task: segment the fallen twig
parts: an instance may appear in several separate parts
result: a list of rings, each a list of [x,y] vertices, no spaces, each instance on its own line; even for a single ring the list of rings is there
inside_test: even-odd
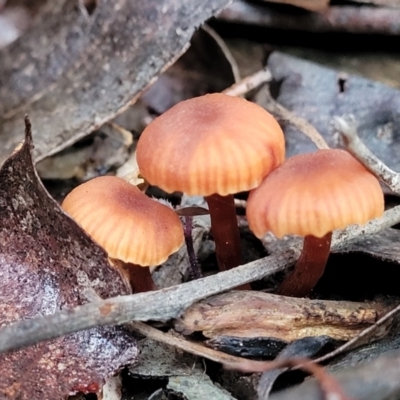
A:
[[[45,340],[62,336],[74,332],[97,326],[116,325],[132,321],[145,321],[149,320],[164,321],[180,316],[184,310],[192,304],[206,297],[232,289],[240,285],[264,278],[292,266],[300,253],[300,246],[293,246],[285,252],[264,258],[215,275],[161,290],[113,298],[86,304],[71,310],[63,310],[50,315],[19,321],[4,327],[0,331],[0,353],[13,350]],[[385,212],[381,218],[371,221],[364,226],[353,226],[335,234],[332,243],[333,250],[339,250],[345,248],[347,244],[360,238],[377,232],[400,222],[400,205]]]
[[[299,368],[313,375],[318,381],[321,387],[325,400],[351,400],[343,391],[334,377],[327,373],[323,367],[305,358],[293,358],[291,359],[282,359],[269,362],[256,361],[245,359],[242,360],[238,363],[225,364],[226,367],[240,370],[244,372],[263,372],[278,368]]]
[[[298,129],[304,134],[315,144],[318,149],[328,149],[329,147],[322,135],[317,131],[315,127],[302,118],[298,116],[294,113],[290,111],[280,104],[275,101],[270,94],[268,89],[262,92],[263,99],[263,104],[268,111],[278,118],[283,120],[288,123],[294,126]]]
[[[241,96],[247,93],[251,90],[259,86],[264,83],[272,81],[272,74],[268,68],[265,68],[253,74],[246,77],[223,91],[226,94],[232,96]]]
[[[362,340],[368,338],[371,334],[388,321],[396,316],[400,311],[400,305],[399,305],[390,311],[382,317],[374,324],[368,327],[355,336],[355,337],[344,344],[329,353],[322,356],[315,360],[315,362],[321,362],[325,361],[342,353],[353,348]]]
[[[206,347],[198,343],[191,342],[161,331],[151,326],[141,322],[136,321],[131,323],[125,324],[130,328],[139,333],[147,337],[171,346],[173,346],[194,355],[206,358],[219,363],[238,363],[243,360],[242,358],[230,355],[226,353]]]
[[[400,380],[398,379],[400,364],[400,351],[392,351],[386,353],[375,359],[370,359],[354,367],[346,368],[333,374],[333,378],[337,380],[341,387],[348,395],[355,399],[372,400],[398,399],[400,391]],[[315,400],[320,400],[321,396],[319,388],[319,383],[311,379],[300,385],[275,393],[271,396],[271,400],[296,400],[300,399]]]
[[[0,352],[19,348],[43,340],[53,338],[98,325],[121,324],[132,321],[145,321],[149,320],[164,321],[178,317],[190,305],[204,298],[233,288],[245,283],[260,279],[283,269],[288,265],[292,265],[297,258],[300,249],[291,249],[287,252],[267,259],[261,259],[245,265],[207,277],[165,289],[127,296],[123,296],[90,303],[71,310],[63,310],[51,315],[20,321],[0,329]]]
[[[293,125],[313,141],[317,148],[322,149],[327,149],[329,147],[322,135],[310,124],[307,121],[288,110],[273,99],[268,90],[265,91],[266,109],[281,119]],[[266,82],[271,82],[272,76],[268,68],[266,68],[258,72],[245,78],[240,82],[231,86],[223,92],[230,95],[236,95],[238,96],[244,94],[250,90]]]
[[[281,9],[276,7],[267,7],[265,4],[237,1],[218,14],[218,19],[223,21],[253,25],[282,30],[293,30],[307,32],[345,32],[363,34],[399,35],[400,27],[399,18],[400,14],[399,10],[387,7],[331,6],[321,13],[288,13],[285,9]]]
[[[217,340],[223,337],[240,337],[244,338],[267,337],[287,342],[292,342],[310,336],[316,337],[327,336],[335,340],[346,341],[351,339],[363,331],[365,327],[374,325],[376,321],[397,306],[396,301],[374,302],[354,302],[288,297],[256,291],[232,291],[213,296],[197,303],[186,309],[182,317],[175,321],[175,331],[188,333],[201,332],[203,336]]]
[[[248,372],[256,372],[270,370],[277,368],[288,367],[297,367],[313,375],[319,382],[327,400],[331,399],[340,400],[347,400],[348,398],[343,392],[335,379],[326,372],[324,368],[312,362],[308,359],[295,358],[291,359],[283,359],[267,362],[262,362],[249,360],[234,356],[215,350],[206,347],[200,344],[187,341],[160,331],[146,324],[139,322],[135,322],[126,324],[134,330],[150,338],[175,347],[195,355],[203,357],[223,364],[229,368],[237,369]]]
[[[335,117],[333,121],[335,129],[341,134],[344,140],[346,148],[373,173],[380,179],[395,193],[400,195],[400,174],[392,170],[381,161],[367,148],[358,135],[357,128],[357,123],[353,114],[341,117]]]

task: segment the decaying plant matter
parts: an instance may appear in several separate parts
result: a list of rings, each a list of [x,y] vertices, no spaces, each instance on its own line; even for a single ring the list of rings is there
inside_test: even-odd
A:
[[[162,8],[154,2],[62,1],[58,3],[46,2],[30,35],[0,51],[0,130],[4,137],[0,189],[0,283],[0,396],[9,399],[58,400],[72,393],[100,393],[106,381],[127,363],[133,374],[145,335],[150,356],[158,361],[154,340],[167,347],[166,357],[183,359],[178,349],[240,371],[261,373],[252,375],[252,395],[224,391],[223,379],[229,377],[240,385],[247,375],[225,369],[204,374],[204,365],[192,358],[180,372],[185,378],[170,375],[168,388],[192,397],[182,386],[213,387],[203,398],[267,398],[277,375],[289,369],[302,369],[318,378],[318,387],[295,388],[307,398],[324,396],[327,400],[349,400],[359,394],[345,379],[308,359],[316,356],[320,361],[370,341],[391,341],[398,347],[395,330],[400,308],[394,298],[372,297],[381,291],[352,294],[354,301],[323,300],[325,283],[337,256],[329,252],[362,252],[362,257],[377,257],[385,264],[400,264],[397,247],[387,248],[400,237],[396,229],[382,230],[400,223],[400,206],[383,208],[383,195],[375,175],[396,194],[400,194],[398,164],[389,162],[397,156],[396,115],[397,93],[374,90],[374,99],[365,96],[360,107],[353,107],[369,84],[335,71],[318,80],[320,69],[263,48],[259,66],[240,77],[244,62],[234,58],[235,50],[209,27],[205,38],[191,40],[193,52],[180,59],[168,73],[161,74],[185,50],[196,27],[230,2],[225,0],[206,0],[200,8],[197,2],[166,1]],[[43,177],[85,179],[112,174],[128,157],[148,180],[138,191],[115,176],[96,178],[72,191],[63,204],[66,210],[79,224],[75,224],[42,187],[33,162],[67,147],[133,104],[138,102],[133,126],[125,126],[123,118],[69,149],[70,155],[79,154],[81,173],[61,175],[46,174],[53,161],[42,165]],[[274,238],[277,250],[268,255],[249,229],[259,237],[272,230],[278,237],[288,234],[306,235],[304,246]],[[185,219],[189,257],[182,249],[164,265],[155,289],[150,270],[133,264],[156,266],[183,243],[181,218]],[[328,1],[278,0],[291,5],[310,9],[326,7],[326,15],[338,16],[336,6],[329,8]],[[7,158],[22,133],[21,120],[27,110],[34,121],[35,151],[28,118],[25,141]],[[219,17],[228,19],[245,11],[250,17],[259,6],[237,3]],[[205,195],[209,210],[192,197],[188,209],[177,191]],[[150,184],[166,189],[178,213],[149,198],[169,196]],[[330,182],[321,189],[313,179],[324,163],[335,167],[318,180]],[[303,172],[296,160],[334,153],[337,164],[328,157],[306,163]],[[400,356],[393,352],[393,358],[371,363],[371,370],[379,365],[396,366]],[[266,192],[257,187],[267,174],[278,176]],[[334,133],[327,132],[331,117],[344,111],[356,113],[356,117],[334,117]],[[288,165],[295,176],[286,184],[279,171]],[[69,200],[80,191],[91,194],[70,208]],[[202,267],[187,280],[187,260]],[[124,212],[134,203],[144,214],[129,217]],[[330,104],[320,113],[321,85]],[[109,152],[86,152],[102,143]],[[271,395],[281,399],[291,399],[290,391]],[[285,154],[313,152],[284,161]],[[229,291],[236,288],[249,288],[252,281],[257,291]],[[372,152],[358,138],[356,121],[362,127],[361,136]],[[144,89],[159,76],[157,84],[143,94]],[[222,270],[216,274],[215,268],[214,253]],[[396,381],[387,397],[400,389]],[[102,180],[102,191],[91,186]],[[351,173],[354,164],[363,177]],[[31,51],[37,42],[42,46],[36,53]],[[168,271],[178,265],[172,280]],[[277,287],[280,295],[265,293]],[[379,93],[387,93],[377,107]],[[115,203],[118,210],[103,207]],[[157,217],[157,209],[169,211]],[[277,148],[268,146],[275,137]],[[192,226],[197,235],[191,243]],[[251,215],[258,206],[262,214]],[[333,290],[328,295],[343,298]],[[344,227],[352,222],[365,225]],[[62,200],[71,187],[56,199]],[[113,148],[122,138],[123,146]],[[323,272],[319,287],[313,289]],[[356,88],[361,91],[349,100]],[[328,147],[345,147],[345,151]]]

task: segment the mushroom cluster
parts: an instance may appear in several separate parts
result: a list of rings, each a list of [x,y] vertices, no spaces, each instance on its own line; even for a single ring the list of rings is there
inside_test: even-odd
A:
[[[137,151],[137,160],[141,173],[148,182],[161,188],[167,192],[179,191],[191,195],[203,195],[208,203],[211,219],[211,229],[216,246],[216,255],[220,270],[227,270],[243,263],[233,194],[255,188],[261,183],[262,179],[283,162],[285,153],[284,135],[277,121],[261,107],[244,99],[219,93],[214,93],[190,99],[179,103],[154,120],[143,132],[138,142]]]
[[[211,231],[215,240],[217,260],[220,270],[227,270],[243,263],[233,194],[250,190],[246,213],[250,228],[259,239],[269,230],[278,237],[289,234],[305,236],[303,250],[294,270],[281,284],[278,293],[293,296],[308,295],[322,275],[329,255],[332,231],[355,223],[362,224],[382,214],[384,205],[383,193],[376,177],[345,150],[330,149],[293,157],[284,162],[285,154],[284,135],[277,121],[260,106],[241,98],[215,93],[194,98],[179,103],[154,120],[142,133],[137,146],[137,162],[142,175],[150,183],[170,193],[178,191],[191,195],[205,195],[211,218]],[[104,247],[112,259],[119,259],[127,266],[132,287],[136,292],[154,289],[149,270],[138,266],[157,266],[182,245],[184,239],[182,225],[177,215],[172,209],[152,200],[135,187],[117,177],[103,177],[94,179],[76,188],[65,199],[63,207],[97,243]],[[251,288],[246,284],[240,288]]]
[[[283,132],[274,118],[259,106],[243,99],[222,94],[208,94],[179,103],[159,117],[143,131],[137,146],[137,161],[142,174],[151,184],[156,185],[168,192],[180,191],[190,195],[204,195],[208,204],[211,217],[211,229],[215,240],[218,265],[222,271],[242,264],[239,235],[232,193],[251,190],[246,213],[250,228],[259,238],[269,230],[279,237],[289,234],[305,235],[303,250],[292,274],[287,277],[278,290],[280,294],[295,296],[308,295],[322,275],[329,255],[332,231],[354,223],[362,224],[383,214],[383,194],[378,181],[366,168],[347,152],[342,150],[322,150],[311,154],[296,156],[284,162],[285,148]]]

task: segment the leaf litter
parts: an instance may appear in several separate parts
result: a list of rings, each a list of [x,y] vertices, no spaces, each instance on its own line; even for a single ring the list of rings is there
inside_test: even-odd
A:
[[[1,245],[0,260],[0,325],[5,326],[17,320],[53,313],[57,310],[73,308],[87,302],[92,291],[104,298],[130,293],[117,271],[111,267],[103,250],[93,243],[90,239],[69,217],[65,215],[54,200],[46,192],[35,171],[31,156],[32,141],[29,123],[27,121],[27,135],[22,147],[5,162],[0,172],[0,210],[1,218],[0,241]],[[125,365],[135,362],[138,352],[136,341],[125,327],[104,327],[84,331],[46,342],[13,353],[0,355],[0,397],[10,399],[58,399],[77,392],[96,393],[100,391],[105,380]]]
[[[35,142],[34,157],[37,161],[64,149],[85,136],[128,108],[148,85],[186,50],[191,37],[197,27],[228,4],[230,0],[208,0],[201,9],[195,0],[184,2],[169,0],[159,7],[159,1],[135,2],[117,0],[112,2],[96,1],[93,13],[82,12],[79,1],[64,0],[56,3],[49,2],[30,31],[24,38],[0,50],[0,132],[4,142],[0,150],[0,161],[3,161],[21,139],[20,122],[26,113],[30,114],[34,130]]]
[[[330,122],[332,116],[341,115],[343,111],[355,113],[358,122],[361,122],[360,131],[362,138],[373,151],[378,154],[381,158],[395,169],[399,169],[396,163],[399,159],[395,157],[396,152],[397,140],[395,136],[395,130],[394,128],[397,122],[397,119],[395,111],[391,105],[390,99],[398,99],[399,93],[396,91],[370,81],[347,75],[343,78],[343,76],[332,70],[325,69],[314,64],[308,63],[302,66],[302,61],[298,59],[288,59],[290,57],[277,53],[270,57],[269,64],[274,81],[272,85],[277,84],[279,88],[277,95],[277,100],[291,112],[292,112],[294,116],[302,118],[313,126],[317,127],[317,132],[322,133],[330,144],[334,143],[336,145],[343,146],[337,134],[331,127]],[[50,267],[45,268],[42,272],[37,265],[41,264],[46,265],[46,253],[45,249],[40,252],[40,257],[35,255],[36,259],[30,255],[25,256],[25,251],[20,251],[16,253],[28,264],[23,271],[26,277],[36,276],[36,274],[40,277],[33,279],[33,282],[37,282],[35,287],[37,288],[43,286],[46,288],[50,287],[51,289],[46,290],[44,294],[42,294],[40,298],[42,301],[38,303],[34,302],[32,306],[33,310],[24,311],[22,306],[16,311],[10,312],[10,319],[4,323],[7,324],[20,318],[29,318],[35,315],[40,315],[53,312],[59,309],[74,307],[79,304],[83,304],[99,295],[104,298],[121,294],[125,294],[129,292],[129,290],[124,284],[120,277],[110,276],[110,281],[107,280],[108,276],[107,274],[111,274],[115,273],[108,264],[106,257],[91,241],[85,243],[85,253],[83,253],[82,247],[79,247],[80,258],[81,262],[78,267],[69,267],[75,272],[64,273],[70,280],[69,285],[65,285],[61,283],[62,279],[57,280],[57,278],[48,271],[51,271]],[[180,96],[187,96],[183,92],[179,90],[179,85],[183,84],[185,88],[189,88],[191,93],[189,97],[201,93],[202,85],[208,91],[210,90],[208,85],[215,83],[218,83],[218,79],[214,82],[215,75],[219,73],[211,69],[203,75],[199,74],[201,76],[200,83],[196,83],[191,87],[193,83],[190,79],[186,80],[180,76],[183,69],[179,62],[175,65],[176,71],[175,73],[172,66],[170,72],[173,78],[170,85],[168,82],[163,84],[163,79],[159,79],[158,84],[164,94],[161,98],[161,104],[156,91],[155,88],[152,96],[151,88],[147,93],[147,98],[143,98],[147,104],[151,108],[153,112],[161,113],[172,104],[180,100]],[[367,257],[371,256],[375,258],[378,258],[384,262],[398,263],[398,255],[399,253],[396,245],[397,241],[398,231],[394,229],[387,229],[365,239],[353,242],[349,246],[341,247],[338,251],[342,254],[345,252],[352,252],[363,253],[367,255]],[[137,349],[135,340],[128,332],[128,330],[120,329],[96,328],[96,334],[96,338],[104,337],[100,335],[105,334],[110,341],[114,340],[114,344],[118,337],[119,343],[126,341],[127,344],[130,340],[133,344],[130,350],[131,354],[129,356],[129,351],[115,346],[115,352],[124,353],[122,356],[118,357],[108,355],[111,359],[117,358],[125,362],[115,362],[113,367],[111,365],[105,374],[104,369],[97,375],[102,375],[96,380],[90,381],[90,379],[81,378],[87,383],[73,387],[77,388],[82,391],[98,391],[104,381],[111,373],[116,371],[123,365],[129,362],[134,362],[137,358]],[[176,390],[176,393],[185,393],[186,398],[203,398],[210,397],[212,392],[217,387],[212,384],[206,376],[205,381],[201,383],[200,375],[196,375],[196,373],[192,376],[184,374],[184,380],[182,376],[175,378],[169,380],[168,388],[171,389]],[[185,276],[186,272],[185,266],[186,268],[188,261],[184,248],[177,257],[172,259],[154,274],[155,278],[159,274],[159,287],[167,287],[175,284],[179,284],[187,279]],[[233,325],[229,334],[242,332],[244,338],[238,337],[228,336],[218,333],[208,344],[214,347],[216,342],[218,345],[214,348],[222,349],[221,342],[225,345],[229,344],[231,350],[235,351],[235,342],[236,344],[236,349],[241,346],[245,345],[246,346],[252,338],[251,335],[251,324],[246,325],[239,323]],[[290,155],[293,151],[305,152],[315,148],[313,144],[301,136],[301,127],[299,133],[299,125],[293,124],[289,115],[289,121],[284,121],[285,132],[289,140],[288,150]],[[325,321],[325,317],[328,325],[337,317],[339,330],[342,329],[346,329],[346,324],[350,322],[346,316],[341,315],[341,309],[337,310],[335,306],[330,306],[328,300],[319,299],[313,300],[309,300],[297,299],[297,304],[300,309],[306,310],[310,306],[306,304],[308,301],[323,304],[327,307],[333,307],[329,313],[321,315],[322,320]],[[197,253],[204,252],[203,244],[211,241],[207,237],[209,227],[205,217],[205,223],[199,218],[200,224],[197,225],[195,233],[195,249]],[[46,225],[38,217],[39,221],[38,223],[31,214],[27,215],[22,218],[22,224],[24,235],[21,235],[22,239],[26,235],[32,235],[36,239],[41,239],[39,235],[35,232],[39,229],[33,229],[31,225],[35,228],[41,228]],[[93,249],[97,249],[96,251],[100,252],[105,268],[111,269],[110,272],[105,273],[106,269],[102,272],[101,278],[96,278],[91,274],[89,272],[91,266],[93,268],[94,261],[97,257],[93,255]],[[219,295],[227,298],[227,310],[221,310],[221,318],[229,319],[230,312],[239,312],[239,310],[243,309],[242,314],[246,314],[247,310],[246,303],[239,305],[234,301],[230,301],[229,298],[230,294]],[[372,312],[375,305],[378,304],[378,308],[381,307],[375,315],[370,318],[366,318],[362,323],[367,324],[371,327],[382,314],[386,310],[385,307],[388,309],[393,308],[393,304],[397,301],[393,299],[393,303],[388,302],[387,300],[383,301],[378,300],[372,307]],[[380,348],[379,343],[384,343],[391,335],[390,330],[395,328],[395,324],[390,320],[388,325],[383,326],[383,329],[376,333],[373,340],[380,339],[376,348]],[[313,352],[303,353],[296,347],[298,341],[292,337],[287,341],[283,341],[284,345],[288,344],[285,350],[283,350],[282,355],[291,350],[293,345],[293,356],[312,356]],[[60,229],[58,233],[59,224],[54,223],[54,228],[57,228],[57,234],[53,234],[50,240],[48,237],[46,243],[52,250],[59,247],[58,240],[61,238],[65,238],[64,230]],[[388,117],[383,121],[377,121],[377,114],[373,111],[374,103],[377,99],[387,98],[389,100],[380,106],[379,110],[384,112],[382,113]],[[98,166],[105,165],[108,163],[108,170],[113,170],[119,165],[107,161],[114,159],[112,155],[105,153],[104,157],[100,156],[98,162]],[[48,355],[49,351],[45,346],[44,350],[40,350],[39,355],[34,354],[33,358],[39,358],[39,360],[47,360],[46,356],[50,359],[52,363],[48,362],[49,367],[57,364],[54,360],[54,356]],[[140,106],[139,117],[138,131],[141,130],[140,125],[146,124],[145,120],[149,121],[152,117],[147,116],[143,117],[148,111],[143,109],[143,102]],[[196,390],[191,392],[184,390],[190,386],[195,386],[196,382],[200,385],[199,388],[203,389],[208,385],[210,385],[210,391],[206,391],[207,394],[199,397],[200,389],[195,394]],[[313,332],[314,327],[312,321],[309,327],[312,333],[311,344],[316,344],[320,338],[325,338],[325,336],[321,336],[317,329]],[[313,97],[313,93],[323,93],[322,88],[328,87],[329,91],[326,94],[326,98],[335,99],[334,104],[330,101],[323,99]],[[341,307],[370,307],[369,303],[352,304],[341,299],[340,304]],[[395,393],[396,389],[395,385],[389,386],[392,378],[389,373],[387,377],[380,376],[381,382],[385,382],[380,387],[381,389],[385,384],[386,381],[388,387],[391,386],[391,393]],[[27,352],[28,356],[27,357],[30,361],[29,354],[29,349],[31,352],[35,348],[40,348],[45,345],[39,344],[25,350],[20,350],[15,353],[11,353],[4,357],[12,356]],[[393,353],[393,357],[390,361],[383,359],[376,364],[380,366],[379,362],[383,363],[383,365],[395,367],[395,363],[397,362],[396,353]],[[254,99],[264,105],[268,108],[267,104],[263,102],[262,92],[270,89],[266,86],[256,93]],[[364,370],[366,370],[358,375],[358,370],[354,371],[354,377],[355,383],[364,373],[368,376],[375,367],[374,364],[369,371],[367,366]],[[308,393],[304,396],[319,396],[319,392],[315,391],[315,387],[313,392],[302,392],[302,388],[299,389],[293,392],[294,399],[300,393]],[[343,383],[345,390],[351,393],[356,393],[350,386],[349,388],[348,380],[343,380],[343,375],[338,377],[338,380]],[[276,246],[272,252],[278,254],[287,250],[291,246],[282,247]],[[243,393],[239,396],[239,392],[232,389],[234,385],[227,385],[233,394],[238,393],[237,398],[248,398]],[[189,312],[197,307],[201,307],[202,303],[212,302],[214,300],[210,299],[193,306],[186,312]],[[38,201],[35,197],[35,205],[39,204],[47,206],[49,204],[41,198]],[[112,287],[107,289],[98,282],[113,282]],[[357,107],[361,98],[363,99],[363,111],[361,114]],[[58,339],[54,342],[65,341],[69,338],[75,338],[77,334],[72,334],[63,339]],[[301,6],[307,7],[307,2],[297,2],[296,0],[295,4]],[[206,251],[206,255],[201,257],[209,257],[213,250],[209,248]],[[83,353],[87,352],[87,346],[82,348],[82,345],[77,353],[83,352]],[[276,312],[279,320],[279,315],[285,314],[280,309],[278,306]],[[33,264],[35,273],[33,273],[29,267],[32,260],[36,261]],[[368,390],[372,390],[371,386],[366,385],[365,388],[366,396],[368,396]],[[51,265],[53,268],[53,264],[57,264],[57,257],[51,259]],[[28,204],[31,208],[39,209],[43,212],[42,207],[32,207],[32,201]],[[197,63],[194,61],[188,61],[187,66],[190,69],[191,65]],[[173,270],[174,265],[179,265],[180,269],[178,272]],[[96,362],[90,364],[87,362],[86,367],[93,372],[91,365]],[[264,337],[256,335],[255,339],[257,339],[259,343],[264,343],[259,340]],[[81,232],[79,232],[80,237],[84,237],[84,240],[90,240]],[[148,365],[151,374],[152,369],[156,370],[156,366]],[[253,255],[254,259],[260,258],[260,254],[254,253]],[[50,305],[44,306],[46,298],[50,300]],[[64,266],[70,262],[69,257],[67,261],[60,263]],[[101,268],[98,266],[103,264],[96,262],[96,271]],[[258,383],[257,379],[252,389],[256,390]],[[264,385],[269,388],[264,392],[264,397],[266,396],[266,392],[270,389],[271,385]],[[75,140],[78,136],[74,132],[71,137]],[[200,313],[200,317],[199,322],[205,316],[204,313]],[[372,117],[365,119],[365,118],[368,113],[372,113]],[[202,47],[208,47],[204,43],[199,46],[201,52]],[[316,82],[312,82],[311,79],[316,76],[318,78]],[[89,340],[82,332],[83,337],[82,341]],[[393,345],[392,349],[396,349],[396,341],[393,341]],[[152,355],[150,351],[150,358],[157,358],[156,354]],[[207,74],[212,75],[212,79],[207,80]],[[224,88],[216,86],[216,91],[222,90]],[[40,149],[43,145],[39,139],[38,145]],[[229,78],[223,86],[229,86]],[[126,156],[127,149],[124,148],[123,156]],[[13,206],[18,203],[15,199],[11,206]],[[31,242],[28,239],[25,243],[29,246]],[[7,161],[5,165],[8,165],[15,155],[11,159]],[[21,245],[14,247],[17,248],[26,248]],[[352,335],[357,335],[360,331],[353,332]],[[53,210],[57,209],[59,211],[53,203],[52,204]],[[21,206],[17,206],[17,211],[20,212]],[[12,220],[14,225],[18,219],[18,218]],[[297,317],[305,321],[307,321],[307,318]],[[373,95],[369,96],[364,95],[367,93],[372,93]],[[344,87],[344,91],[340,92],[340,87]],[[15,118],[15,126],[18,126],[18,122]],[[65,372],[66,380],[68,381],[68,374]],[[273,398],[279,398],[279,395],[273,395]],[[296,80],[296,77],[301,82],[301,86]],[[45,167],[51,172],[52,167]],[[89,254],[86,258],[81,255],[83,254]],[[306,347],[307,351],[313,347],[313,346]],[[386,393],[383,388],[382,390],[382,396]],[[204,259],[202,259],[203,268],[205,266]],[[201,83],[201,79],[205,79],[205,83]],[[241,318],[233,318],[239,322]],[[84,175],[85,171],[81,173],[80,178]],[[279,336],[280,333],[274,333],[275,336]],[[251,356],[251,351],[245,355]],[[368,340],[372,340],[372,336],[366,339]],[[197,338],[190,337],[191,341]],[[276,372],[269,376],[276,375],[278,373]],[[369,103],[368,96],[372,99]],[[57,221],[57,219],[52,219],[52,222]],[[190,71],[186,77],[190,77]],[[59,126],[63,127],[63,121]],[[335,92],[339,89],[340,94]],[[68,294],[63,293],[65,289]],[[289,338],[281,337],[281,339],[287,339]],[[88,131],[85,127],[85,132],[88,133]],[[389,151],[395,152],[392,155]],[[152,87],[157,88],[157,84]],[[250,95],[254,97],[254,92]],[[15,270],[18,272],[21,268],[20,268]],[[18,291],[13,289],[16,287],[14,286],[12,291]],[[71,293],[71,287],[73,287],[72,294]],[[294,313],[294,318],[296,318],[296,313]],[[264,378],[264,383],[268,380]],[[91,264],[89,261],[89,257],[92,262]],[[198,331],[206,332],[201,329]],[[180,356],[178,356],[178,361],[179,363]],[[114,282],[117,279],[118,284]],[[261,288],[263,288],[263,284],[261,283]],[[77,357],[82,356],[79,353]],[[71,393],[74,390],[69,389]],[[63,142],[60,147],[64,146]],[[73,233],[77,234],[78,230]],[[9,281],[12,279],[8,276]],[[47,282],[51,281],[52,285]],[[247,297],[244,293],[242,296]],[[23,305],[27,304],[26,300]],[[288,398],[292,395],[289,393]],[[90,17],[89,13],[86,17]],[[196,70],[192,71],[196,74]],[[196,90],[200,90],[200,92],[196,92]],[[74,245],[75,249],[79,249]],[[53,251],[57,255],[57,251]],[[11,262],[7,261],[11,266]],[[56,285],[56,289],[52,287]],[[25,297],[29,297],[27,293]],[[268,294],[266,298],[268,302]],[[56,296],[56,300],[52,299]],[[247,350],[251,349],[247,346]],[[164,357],[168,358],[168,354]],[[132,360],[128,360],[130,356]],[[100,365],[103,361],[99,361]],[[208,373],[212,376],[212,372]],[[259,398],[263,398],[261,394]],[[61,167],[60,172],[63,172]],[[344,339],[349,339],[349,336]],[[382,337],[387,338],[382,340]],[[304,99],[308,100],[306,103]],[[7,218],[5,222],[9,221]],[[225,316],[222,314],[226,312]],[[3,326],[5,324],[1,321]],[[38,210],[39,215],[40,217],[40,212]],[[21,261],[18,262],[22,265]],[[68,350],[69,347],[65,346]],[[223,55],[221,59],[223,61]],[[230,75],[227,72],[226,75]],[[8,240],[12,240],[9,237]],[[46,285],[42,282],[46,282]],[[294,303],[296,305],[296,299]],[[354,319],[351,323],[354,323]],[[190,342],[187,342],[190,346]],[[363,359],[361,356],[361,362]],[[359,371],[362,371],[362,367]],[[286,396],[283,393],[282,396]],[[123,357],[126,359],[122,360]],[[229,62],[227,64],[229,67]],[[100,173],[102,173],[100,169]],[[317,297],[318,293],[316,293]],[[366,314],[368,314],[367,310]],[[68,364],[67,368],[69,368]],[[254,390],[253,393],[255,395]]]
[[[281,53],[276,52],[270,56],[268,63],[274,80],[279,83],[279,91],[276,98],[278,102],[313,125],[324,137],[331,147],[344,147],[332,126],[331,121],[334,116],[340,116],[352,113],[360,124],[361,138],[370,150],[381,160],[393,169],[400,171],[400,160],[397,156],[400,152],[400,143],[398,136],[400,91],[357,76],[347,75],[345,89],[341,91],[338,81],[340,77],[337,71]],[[314,150],[312,143],[302,138],[298,130],[288,124],[285,128],[285,134],[288,156],[300,153],[310,152]]]

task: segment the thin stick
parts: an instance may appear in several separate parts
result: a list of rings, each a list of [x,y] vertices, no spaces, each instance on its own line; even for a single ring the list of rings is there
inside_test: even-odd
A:
[[[145,336],[165,344],[173,346],[194,355],[206,358],[215,362],[222,363],[239,363],[244,359],[234,356],[206,347],[203,345],[179,338],[167,333],[165,333],[146,324],[141,322],[133,322],[126,324],[128,327]]]
[[[300,246],[293,246],[286,251],[208,277],[161,290],[107,299],[86,304],[70,310],[62,310],[51,315],[35,317],[31,319],[18,321],[0,329],[0,353],[13,350],[45,340],[54,338],[78,331],[98,326],[117,325],[133,321],[166,321],[180,316],[186,308],[198,301],[205,298],[231,289],[243,284],[264,278],[290,267],[294,264],[300,253]],[[385,212],[381,218],[371,221],[364,226],[353,226],[339,232],[335,232],[332,242],[332,250],[343,250],[348,245],[361,237],[376,233],[400,222],[400,205]]]
[[[314,361],[319,363],[325,361],[338,355],[354,347],[361,340],[367,337],[381,326],[400,312],[400,305],[399,305],[390,311],[382,317],[374,324],[370,326],[362,331],[356,336],[341,346],[337,348],[331,352],[315,360]]]
[[[233,363],[225,364],[226,367],[243,371],[244,372],[263,372],[279,368],[292,368],[301,369],[312,375],[317,379],[326,400],[350,400],[350,398],[344,393],[336,379],[326,372],[324,368],[313,361],[305,358],[291,358],[289,359],[277,359],[273,361],[255,361],[246,359],[242,359],[239,363]]]
[[[237,363],[242,361],[242,358],[230,355],[204,346],[204,345],[196,343],[180,338],[170,335],[172,334],[165,333],[143,322],[137,321],[126,323],[125,326],[147,337],[168,345],[173,346],[194,355],[206,358],[213,361],[221,363]],[[92,288],[88,293],[88,297],[91,301],[102,300]]]
[[[264,83],[272,81],[272,75],[269,69],[267,67],[253,74],[246,77],[223,91],[226,94],[232,96],[240,96],[244,95],[250,91]]]
[[[266,90],[261,94],[265,97],[263,99],[266,104],[265,105],[266,110],[270,112],[280,119],[281,119],[294,126],[310,139],[314,143],[318,149],[330,149],[327,143],[323,137],[316,129],[316,128],[304,119],[298,116],[281,105],[274,100],[268,90]]]
[[[342,135],[345,145],[349,152],[351,153],[373,173],[380,179],[395,193],[400,195],[400,174],[392,170],[376,157],[365,145],[360,138],[357,132],[357,123],[353,115],[348,115],[341,117],[335,117],[333,121],[335,129]]]
[[[313,141],[317,148],[322,149],[328,149],[329,147],[322,135],[310,124],[302,118],[291,112],[274,100],[270,95],[268,89],[268,101],[266,109],[275,115],[293,125]],[[233,96],[241,96],[264,83],[271,82],[272,80],[272,75],[269,69],[267,67],[245,78],[239,82],[224,90],[223,93]]]
[[[207,277],[175,286],[165,289],[126,296],[121,296],[86,304],[70,310],[63,310],[51,315],[19,321],[0,329],[0,353],[20,348],[37,342],[62,336],[66,334],[98,326],[113,325],[118,325],[133,321],[167,321],[180,316],[186,308],[198,301],[205,298],[234,288],[246,283],[254,281],[284,269],[289,265],[293,264],[300,252],[291,250],[282,254],[269,257],[267,261],[263,259]]]
[[[273,114],[293,125],[313,141],[317,148],[322,149],[328,149],[329,147],[322,135],[309,123],[307,121],[288,110],[273,99],[269,93],[267,88],[267,102],[266,109]],[[224,90],[223,93],[233,96],[241,96],[264,83],[271,82],[273,77],[269,69],[266,66],[265,68],[245,78],[239,82]]]
[[[315,376],[320,384],[326,399],[345,400],[349,398],[344,394],[336,380],[326,372],[324,368],[307,359],[284,359],[267,362],[260,362],[248,360],[208,348],[200,344],[191,342],[160,331],[146,324],[139,322],[128,323],[128,327],[152,339],[175,347],[197,356],[203,357],[216,362],[221,363],[230,368],[244,370],[248,372],[256,372],[270,370],[277,368],[288,367],[295,367],[300,368]]]

